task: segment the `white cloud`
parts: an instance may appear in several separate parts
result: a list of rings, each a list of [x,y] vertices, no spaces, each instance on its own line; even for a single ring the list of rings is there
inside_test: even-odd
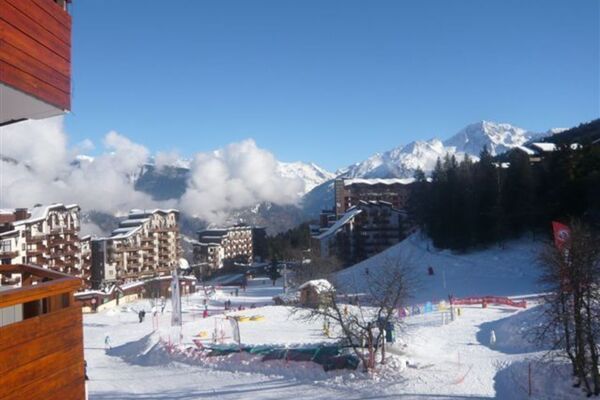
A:
[[[281,204],[296,203],[303,184],[301,180],[282,177],[277,169],[277,162],[272,153],[258,147],[252,139],[234,143],[214,152],[196,154],[192,162],[191,175],[184,195],[179,200],[153,201],[149,195],[134,190],[134,180],[143,164],[148,161],[150,153],[147,148],[114,131],[109,132],[103,140],[104,152],[89,162],[72,163],[77,151],[93,148],[93,142],[86,140],[69,149],[62,118],[25,122],[0,128],[0,153],[4,158],[0,163],[0,207],[16,207],[31,206],[36,203],[46,203],[58,202],[79,204],[83,210],[97,210],[120,216],[132,208],[177,207],[187,213],[212,222],[224,221],[230,211],[250,206],[265,201]],[[158,167],[175,163],[179,157],[175,152],[157,153],[155,158]]]
[[[283,178],[277,170],[277,162],[273,154],[264,149],[259,148],[253,140],[247,140],[231,144],[222,149],[209,153],[200,153],[196,155],[192,163],[191,177],[187,190],[180,200],[180,207],[184,211],[212,222],[218,222],[223,220],[229,211],[254,205],[260,202],[265,201],[281,204],[291,204],[297,201],[298,197],[297,193],[301,191],[303,183],[298,179]]]

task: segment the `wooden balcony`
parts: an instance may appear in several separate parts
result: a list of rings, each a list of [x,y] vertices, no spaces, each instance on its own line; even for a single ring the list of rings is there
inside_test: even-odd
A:
[[[74,301],[73,294],[81,285],[80,279],[38,267],[26,265],[0,265],[0,275],[17,274],[21,276],[22,287],[0,288],[0,308],[2,312],[0,323],[0,391],[0,397],[4,400],[29,399],[45,399],[52,400],[85,398],[85,388],[83,360],[83,335],[81,307]]]
[[[0,259],[10,258],[14,258],[18,256],[19,253],[16,251],[6,251],[0,250]]]
[[[61,114],[70,109],[71,73],[71,17],[65,9],[52,0],[0,0],[0,42],[2,46],[0,53],[0,92],[4,105],[0,113],[0,124],[31,118],[43,118]]]
[[[39,243],[45,240],[46,239],[46,235],[41,234],[39,235],[27,235],[26,237],[26,241],[29,243]]]

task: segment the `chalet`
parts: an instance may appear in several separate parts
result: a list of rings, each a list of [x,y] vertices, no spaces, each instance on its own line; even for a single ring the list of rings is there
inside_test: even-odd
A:
[[[299,304],[306,307],[316,307],[323,302],[323,296],[328,293],[334,289],[330,282],[324,279],[320,279],[318,280],[313,280],[303,283],[298,289],[300,294],[299,299]]]

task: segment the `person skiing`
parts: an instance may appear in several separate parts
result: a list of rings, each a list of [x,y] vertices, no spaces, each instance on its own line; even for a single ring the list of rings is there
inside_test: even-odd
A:
[[[110,338],[109,334],[106,334],[105,337],[105,342],[104,340],[105,345],[105,349],[110,349],[112,348],[110,340]]]
[[[139,321],[141,324],[143,321],[145,316],[145,312],[144,310],[140,310],[138,313]]]
[[[494,330],[491,330],[490,335],[490,345],[493,346],[496,344],[496,335]]]

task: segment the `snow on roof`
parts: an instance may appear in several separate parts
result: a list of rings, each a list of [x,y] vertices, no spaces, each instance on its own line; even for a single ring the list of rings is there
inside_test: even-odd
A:
[[[64,208],[68,210],[75,208],[79,208],[78,204],[73,204],[65,205],[61,203],[55,203],[50,205],[44,206],[39,205],[28,209],[30,216],[29,218],[17,221],[12,224],[15,226],[41,221],[46,219],[50,210],[60,208]]]
[[[532,146],[536,147],[542,151],[547,152],[549,152],[556,151],[557,147],[555,143],[537,142],[531,144],[531,146]]]
[[[386,185],[401,184],[405,185],[413,183],[416,180],[413,178],[404,178],[382,179],[377,178],[373,179],[365,179],[355,178],[353,179],[344,179],[344,186],[348,186],[354,184],[365,184],[369,185],[384,184]]]
[[[128,212],[130,216],[143,215],[147,215],[157,213],[167,214],[168,213],[179,213],[179,210],[175,209],[132,209]]]
[[[332,284],[328,281],[324,279],[317,279],[319,280],[315,280],[307,281],[297,288],[301,290],[310,286],[314,287],[318,293],[322,293],[325,292],[330,291],[334,288]]]
[[[535,155],[536,153],[535,151],[527,147],[523,146],[516,146],[516,149],[520,150],[529,155]]]
[[[354,217],[362,212],[362,210],[354,207],[349,210],[337,221],[329,228],[324,232],[317,236],[316,235],[316,239],[320,240],[335,233],[340,229]]]
[[[128,227],[121,227],[116,229],[112,231],[110,238],[111,239],[120,239],[125,238],[130,236],[134,233],[141,229],[142,225],[136,225],[138,226]]]
[[[16,230],[10,230],[12,231],[8,231],[0,233],[0,237],[4,237],[8,236],[9,237],[18,234],[18,231]]]
[[[189,262],[184,258],[180,258],[179,261],[179,267],[180,269],[184,269],[186,270],[190,268]]]
[[[143,224],[145,222],[149,221],[149,218],[130,218],[132,219],[127,219],[120,222],[120,225],[123,226],[135,226]]]

